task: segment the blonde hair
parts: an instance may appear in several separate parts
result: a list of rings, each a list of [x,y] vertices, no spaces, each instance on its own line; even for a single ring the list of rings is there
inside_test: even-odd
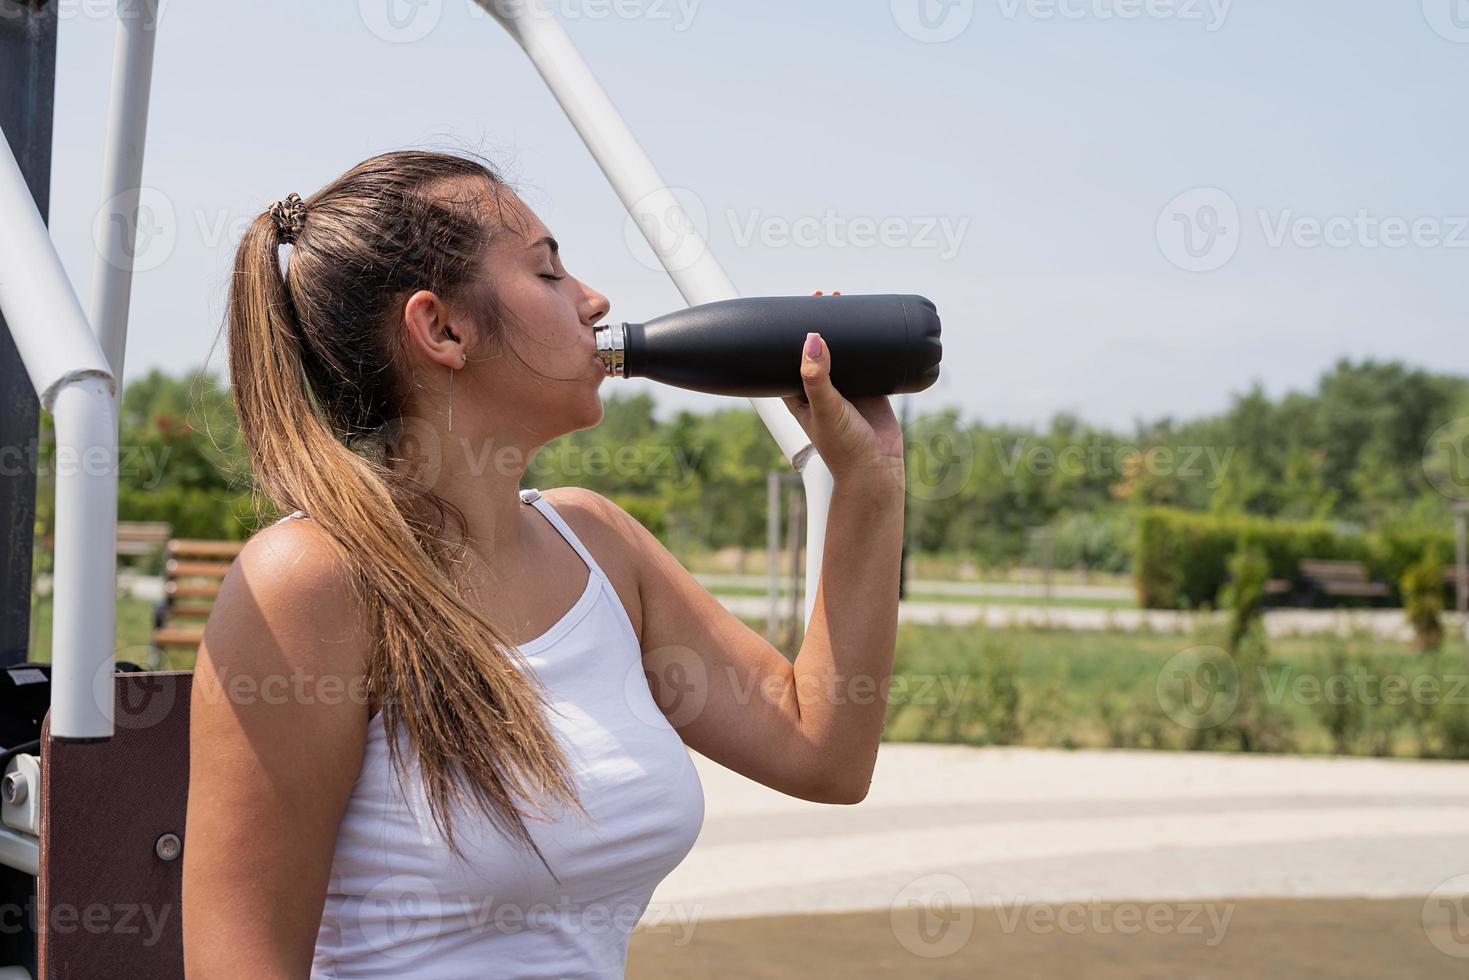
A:
[[[237,252],[228,304],[229,362],[235,407],[259,488],[281,511],[300,509],[323,531],[349,574],[374,639],[366,667],[366,686],[390,735],[402,725],[414,747],[434,821],[457,854],[450,806],[470,799],[503,834],[528,846],[546,863],[516,802],[544,795],[584,813],[562,749],[546,721],[546,690],[515,645],[474,607],[453,571],[464,555],[464,516],[410,474],[396,443],[404,407],[398,357],[403,304],[414,290],[429,290],[483,318],[493,342],[505,328],[505,314],[479,270],[485,247],[507,222],[506,183],[490,164],[446,153],[400,150],[371,157],[293,207],[295,215],[287,235],[269,210],[250,223]],[[389,737],[390,758],[401,783],[408,768],[396,738]],[[284,278],[278,252],[283,239],[293,242]]]

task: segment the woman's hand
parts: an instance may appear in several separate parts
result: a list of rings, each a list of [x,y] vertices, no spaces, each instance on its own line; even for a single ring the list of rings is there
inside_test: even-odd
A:
[[[818,333],[810,333],[800,357],[805,396],[783,396],[783,401],[807,434],[838,483],[853,479],[870,479],[900,491],[905,487],[903,434],[886,395],[858,396],[849,400],[834,387],[830,379],[832,353]],[[821,296],[819,289],[812,295]]]

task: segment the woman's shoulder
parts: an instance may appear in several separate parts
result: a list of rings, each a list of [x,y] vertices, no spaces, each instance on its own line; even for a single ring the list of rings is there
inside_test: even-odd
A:
[[[584,487],[565,486],[540,491],[541,495],[589,547],[596,551],[598,543],[613,557],[620,557],[629,549],[635,547],[635,540],[629,533],[636,520],[619,504],[598,492]]]
[[[360,674],[365,668],[368,637],[364,634],[353,584],[355,579],[338,546],[313,520],[285,520],[259,530],[245,543],[222,584],[206,628],[205,643],[212,648],[234,647],[244,656],[261,641],[268,640],[276,658],[335,673]],[[255,643],[240,644],[238,639],[254,637]]]
[[[590,552],[616,589],[637,631],[641,632],[641,571],[648,549],[643,526],[616,502],[591,489],[573,486],[541,490],[542,496],[562,518]]]
[[[283,519],[256,532],[246,541],[231,570],[257,585],[311,594],[316,599],[329,599],[339,594],[345,597],[351,578],[348,565],[334,541],[314,520]]]

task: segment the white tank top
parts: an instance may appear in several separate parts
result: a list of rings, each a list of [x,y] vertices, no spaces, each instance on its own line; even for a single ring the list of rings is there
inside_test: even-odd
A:
[[[547,632],[518,646],[549,689],[549,721],[567,753],[581,799],[594,824],[560,805],[553,823],[527,816],[526,826],[563,884],[558,885],[531,850],[509,843],[479,812],[461,805],[455,809],[454,832],[468,860],[454,858],[433,823],[411,745],[403,738],[410,774],[405,799],[389,763],[381,712],[370,719],[362,770],[340,824],[311,973],[312,978],[392,977],[396,980],[492,980],[496,978],[623,978],[630,933],[641,917],[656,886],[691,850],[704,821],[704,791],[687,748],[658,707],[642,671],[640,643],[615,588],[575,534],[536,489],[520,490],[565,538],[590,569],[582,596]]]

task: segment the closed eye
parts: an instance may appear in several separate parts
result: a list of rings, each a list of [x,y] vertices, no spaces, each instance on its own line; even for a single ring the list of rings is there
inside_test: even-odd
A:
[[[544,279],[548,279],[552,281],[562,281],[566,276],[559,276],[551,274],[540,274],[540,277]]]

